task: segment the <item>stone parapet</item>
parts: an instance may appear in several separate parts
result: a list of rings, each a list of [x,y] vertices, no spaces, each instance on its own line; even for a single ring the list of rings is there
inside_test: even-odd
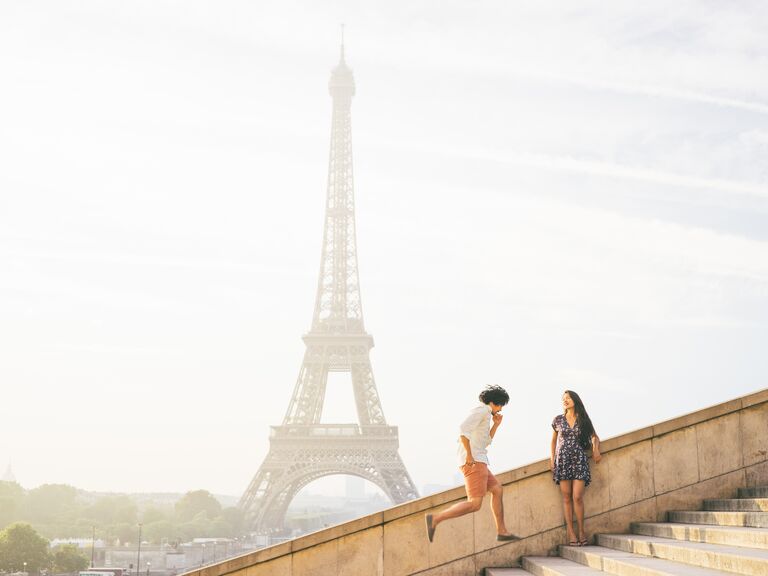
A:
[[[515,542],[497,542],[487,498],[480,512],[441,524],[432,545],[426,539],[423,515],[428,512],[437,512],[466,497],[463,488],[451,489],[192,572],[188,576],[329,576],[333,575],[386,576],[462,574],[479,576],[484,568],[517,564],[522,556],[550,555],[566,540],[559,490],[552,484],[548,458],[496,475],[503,486],[508,529],[523,538]],[[603,462],[593,468],[593,479],[586,498],[588,532],[628,533],[632,522],[655,523],[666,519],[668,511],[702,509],[705,500],[727,500],[737,497],[739,488],[768,485],[768,389],[602,441]],[[760,513],[744,510],[741,515]]]

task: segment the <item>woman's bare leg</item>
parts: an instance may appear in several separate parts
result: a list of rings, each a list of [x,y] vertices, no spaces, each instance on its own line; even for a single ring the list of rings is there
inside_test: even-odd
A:
[[[572,520],[573,516],[572,489],[572,480],[561,480],[559,484],[563,501],[563,509],[568,541],[571,542],[576,542],[576,537],[573,528]]]
[[[586,537],[584,529],[584,499],[583,499],[585,488],[585,482],[582,480],[574,480],[572,489],[573,493],[573,503],[576,516],[579,538],[579,542],[586,540]]]

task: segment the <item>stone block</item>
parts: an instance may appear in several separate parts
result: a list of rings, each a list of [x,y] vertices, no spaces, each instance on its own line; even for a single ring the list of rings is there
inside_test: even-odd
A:
[[[473,515],[474,525],[474,552],[481,551],[502,544],[496,541],[496,527],[491,508],[491,498],[489,494],[484,500],[482,509]],[[519,499],[517,482],[503,487],[503,499],[505,522],[508,530],[513,533],[519,535],[520,524],[519,519]]]
[[[655,496],[646,500],[640,501],[618,509],[611,510],[609,514],[612,531],[617,531],[623,533],[629,533],[632,522],[654,522],[657,518],[657,502]]]
[[[400,518],[404,518],[412,514],[426,511],[432,508],[436,505],[436,500],[446,497],[446,492],[442,492],[437,494],[432,495],[408,502],[384,510],[382,513],[383,522],[387,523]],[[454,497],[459,498],[458,494]]]
[[[550,468],[549,458],[536,461],[515,469],[501,473],[497,477],[502,484],[505,484],[536,476],[543,473],[546,473]]]
[[[657,424],[653,426],[654,436],[659,436],[673,431],[678,430],[715,418],[731,413],[739,411],[742,407],[742,403],[741,399],[736,399],[713,406]]]
[[[768,462],[763,462],[745,468],[745,486],[749,487],[762,486],[768,486]]]
[[[463,485],[438,493],[431,496],[431,504],[430,508],[434,508],[446,504],[451,504],[466,499],[466,491],[464,485]]]
[[[437,527],[433,543],[428,545],[429,567],[434,567],[471,555],[474,551],[474,517],[482,511],[471,513],[460,517],[447,520]],[[423,516],[422,518],[422,537],[424,541],[428,541],[425,533]],[[434,513],[447,509],[453,504],[436,508]]]
[[[564,526],[562,507],[562,500],[559,487],[553,482],[551,472],[547,472],[534,477],[525,479],[518,482],[518,511],[520,531],[520,536],[530,536],[548,530]]]
[[[282,556],[290,554],[292,547],[292,542],[288,541],[283,543],[267,547],[249,554],[248,553],[249,564],[255,564],[268,561]]]
[[[745,480],[744,470],[739,470],[701,482],[695,485],[689,486],[663,494],[657,495],[656,499],[657,511],[657,521],[665,521],[667,512],[680,510],[689,511],[702,510],[703,500],[714,498],[733,498],[738,492],[738,488],[744,486]]]
[[[610,512],[606,512],[595,516],[585,518],[585,524],[584,529],[591,543],[594,541],[594,535],[600,533],[617,531],[610,522]],[[567,535],[565,530],[563,527],[562,537],[559,543],[564,545],[568,544],[567,539]],[[574,530],[578,529],[574,521]]]
[[[602,441],[601,439],[601,451],[603,454],[629,446],[636,443],[651,439],[653,436],[653,426],[643,428]]]
[[[655,492],[657,495],[696,483],[699,479],[698,468],[698,452],[695,427],[687,427],[653,439],[653,468]]]
[[[476,572],[474,557],[467,557],[438,566],[419,573],[419,576],[475,576]]]
[[[338,576],[384,576],[384,563],[383,552],[384,548],[383,537],[383,526],[378,526],[340,538],[338,545]]]
[[[427,539],[423,513],[419,513],[399,519],[384,524],[384,576],[399,576],[427,569],[429,565],[429,553],[428,549],[429,543]],[[444,525],[437,528],[442,529]]]
[[[245,576],[245,570],[252,562],[249,561],[248,553],[234,557],[223,562],[218,565],[220,567],[219,574],[225,574],[235,576],[234,573],[238,573],[237,576]]]
[[[590,485],[586,488],[584,497],[585,507],[585,516],[588,517],[600,514],[610,509],[610,487],[613,476],[613,469],[614,451],[608,455],[603,457],[600,463],[596,464],[590,456],[589,463],[591,474],[591,480]]]
[[[750,395],[741,398],[743,408],[746,408],[762,403],[768,402],[768,389],[765,389]]]
[[[475,554],[475,563],[478,576],[483,575],[482,570],[495,567],[510,567],[519,566],[522,556],[543,556],[556,554],[558,545],[565,540],[565,528],[558,528],[536,534],[518,541],[508,543]]]
[[[338,541],[334,540],[309,548],[301,550],[292,554],[293,563],[291,576],[336,576],[338,569]]]
[[[768,460],[768,403],[761,403],[745,409],[741,413],[741,428],[743,451],[743,462],[745,466],[751,466]]]
[[[742,467],[741,433],[740,415],[737,411],[696,425],[696,435],[698,455],[699,473],[700,480],[704,480],[738,469]]]
[[[292,560],[291,556],[283,556],[271,560],[253,565],[247,568],[246,576],[292,576]]]
[[[295,552],[323,543],[332,541],[344,536],[375,526],[383,524],[383,512],[378,512],[311,533],[291,541],[292,545],[292,551]]]
[[[610,477],[609,489],[610,495],[610,508],[619,508],[632,503],[648,499],[654,495],[653,445],[651,441],[643,441],[612,452],[608,455],[600,465],[607,464]]]

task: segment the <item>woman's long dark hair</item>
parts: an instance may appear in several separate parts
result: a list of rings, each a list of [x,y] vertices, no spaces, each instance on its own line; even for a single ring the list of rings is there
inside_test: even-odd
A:
[[[577,422],[579,426],[579,444],[585,449],[589,448],[592,437],[595,433],[594,427],[581,399],[577,393],[571,390],[565,390],[563,394],[568,394],[574,403],[574,411],[577,417]]]

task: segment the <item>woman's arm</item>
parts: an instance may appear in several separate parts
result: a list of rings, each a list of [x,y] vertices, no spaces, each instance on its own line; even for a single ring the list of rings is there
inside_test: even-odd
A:
[[[554,429],[553,431],[551,442],[551,448],[550,467],[552,471],[554,471],[555,463],[555,453],[558,434]]]
[[[593,433],[592,440],[592,450],[593,456],[595,463],[599,463],[602,457],[600,451],[600,442],[599,438],[596,433]]]

